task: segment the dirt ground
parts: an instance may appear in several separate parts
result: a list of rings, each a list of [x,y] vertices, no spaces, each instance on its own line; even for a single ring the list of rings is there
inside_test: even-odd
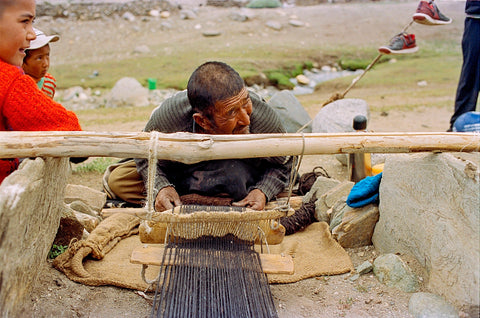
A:
[[[256,17],[251,23],[243,24],[225,35],[237,41],[250,41],[252,37],[249,33],[262,28],[266,20],[294,17],[307,23],[308,27],[296,29],[296,33],[285,31],[275,33],[265,30],[261,37],[262,41],[284,41],[301,45],[303,41],[318,41],[334,45],[358,45],[377,43],[379,38],[388,39],[406,24],[416,7],[416,2],[409,1],[327,4],[315,6],[255,11]],[[350,281],[351,274],[319,277],[305,280],[296,283],[271,286],[279,317],[412,317],[408,312],[408,302],[410,295],[385,286],[369,273],[354,281]],[[42,273],[31,296],[31,304],[25,311],[25,317],[148,317],[151,307],[150,301],[135,291],[112,287],[90,287],[70,281],[66,276],[52,268],[50,263],[40,264]],[[94,59],[110,58],[107,52],[114,47],[116,55],[128,54],[134,43],[154,45],[166,41],[166,52],[178,42],[192,40],[199,35],[191,33],[192,27],[200,21],[175,20],[177,37],[168,39],[161,36],[148,38],[144,32],[122,32],[122,41],[118,41],[118,30],[105,29],[96,33],[97,41],[106,45],[79,47],[72,51],[67,44],[72,41],[94,33],[102,25],[101,21],[81,22],[65,22],[57,28],[69,29],[55,48],[55,62],[60,63],[70,62],[90,56]],[[446,131],[451,113],[451,108],[440,107],[407,111],[392,110],[387,113],[372,112],[369,128],[375,131]],[[455,21],[446,33],[442,28],[417,28],[418,35],[461,38],[463,2],[443,1],[440,5]],[[305,157],[301,171],[307,172],[317,165],[323,166],[334,177],[340,179],[345,178],[345,168],[331,156]],[[199,11],[199,16],[207,17],[202,22],[220,29],[232,22],[225,17],[232,9],[203,7]],[[355,267],[367,260],[373,262],[377,254],[373,246],[347,250]],[[146,122],[133,122],[123,125],[82,127],[86,130],[139,131]],[[422,280],[421,290],[425,290],[425,274],[415,261],[407,255],[401,255]],[[75,177],[72,182],[99,188],[101,179],[92,180]],[[154,27],[146,21],[141,28]],[[347,27],[352,21],[356,21],[355,27]],[[90,50],[94,54],[86,54]]]

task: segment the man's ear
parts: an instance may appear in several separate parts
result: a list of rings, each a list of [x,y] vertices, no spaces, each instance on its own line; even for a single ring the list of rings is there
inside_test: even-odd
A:
[[[212,129],[212,125],[209,119],[202,114],[200,113],[194,113],[193,116],[193,118],[198,126],[199,126],[206,132],[210,132]]]

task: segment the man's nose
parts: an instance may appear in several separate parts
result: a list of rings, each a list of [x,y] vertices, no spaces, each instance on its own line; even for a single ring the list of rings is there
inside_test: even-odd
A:
[[[31,41],[36,39],[36,34],[34,30],[32,25],[29,25],[27,28],[27,39]]]

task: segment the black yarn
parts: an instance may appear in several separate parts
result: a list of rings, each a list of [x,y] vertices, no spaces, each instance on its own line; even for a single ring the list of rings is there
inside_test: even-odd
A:
[[[284,217],[280,219],[280,224],[284,226],[286,230],[286,235],[290,235],[296,232],[301,230],[316,221],[315,216],[315,204],[316,198],[312,198],[310,202],[306,203],[302,203],[301,207],[295,211],[293,215],[288,217]]]

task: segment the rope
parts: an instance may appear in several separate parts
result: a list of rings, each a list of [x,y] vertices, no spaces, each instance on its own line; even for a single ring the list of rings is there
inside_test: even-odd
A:
[[[157,159],[158,153],[157,148],[157,144],[159,136],[159,132],[155,131],[150,131],[150,140],[148,160],[148,170],[147,193],[147,200],[146,204],[147,212],[147,220],[150,221],[154,212],[154,207],[155,199],[154,194],[155,178],[157,170]]]

